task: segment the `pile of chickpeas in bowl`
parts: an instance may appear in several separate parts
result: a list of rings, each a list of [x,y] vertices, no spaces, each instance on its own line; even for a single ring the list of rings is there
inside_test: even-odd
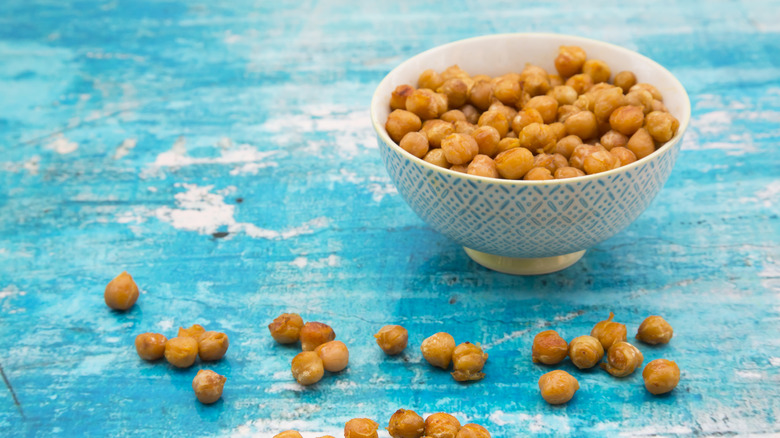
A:
[[[677,134],[680,123],[667,109],[660,91],[649,83],[638,83],[634,73],[622,70],[613,76],[610,67],[603,61],[589,58],[580,46],[560,46],[554,64],[557,74],[551,74],[539,66],[527,64],[521,72],[511,72],[495,77],[480,74],[472,76],[455,64],[440,72],[429,69],[420,74],[416,88],[408,84],[397,85],[390,98],[390,113],[385,124],[386,133],[405,151],[434,165],[477,176],[515,180],[545,180],[570,178],[604,172],[630,164],[651,154]]]

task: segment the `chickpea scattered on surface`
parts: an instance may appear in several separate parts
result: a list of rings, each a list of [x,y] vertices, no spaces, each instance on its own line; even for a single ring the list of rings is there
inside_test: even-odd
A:
[[[453,367],[454,371],[451,374],[456,381],[472,381],[481,380],[485,375],[482,371],[488,356],[482,349],[479,344],[474,344],[467,342],[459,345],[453,350],[452,357]]]
[[[607,351],[615,342],[624,341],[627,339],[627,330],[625,325],[613,321],[614,313],[610,312],[608,319],[598,322],[591,331],[590,335],[594,337],[600,341],[605,351]]]
[[[460,134],[456,133],[448,136],[442,140],[441,148],[447,161],[452,164],[466,164],[472,160],[479,152],[479,147],[476,141],[472,136],[465,134]]]
[[[318,346],[327,342],[334,340],[336,335],[332,328],[326,324],[318,322],[306,322],[300,330],[300,339],[303,352],[304,351],[313,351]]]
[[[439,332],[425,339],[421,345],[421,350],[424,358],[432,365],[443,369],[447,369],[452,359],[452,356],[456,346],[454,339],[450,334],[443,332]]]
[[[607,363],[601,363],[600,366],[610,374],[616,377],[624,377],[629,375],[635,371],[642,363],[644,359],[642,354],[636,347],[629,343],[624,341],[618,341],[611,346],[607,351]]]
[[[532,362],[537,363],[541,363],[550,365],[559,363],[565,359],[568,353],[568,343],[554,330],[548,330],[538,333],[534,338],[532,348]]]
[[[196,339],[188,336],[182,336],[180,337],[175,337],[168,340],[165,345],[164,356],[169,363],[174,366],[180,368],[186,368],[192,365],[195,361],[198,354],[198,343]]]
[[[577,46],[560,46],[558,54],[554,61],[555,67],[561,77],[566,78],[570,77],[581,72],[583,66],[587,57],[585,51],[581,48]]]
[[[621,166],[624,166],[632,163],[636,161],[637,159],[636,155],[628,149],[624,147],[615,147],[610,150],[610,153],[620,160]]]
[[[447,160],[443,150],[439,148],[428,151],[424,158],[424,162],[425,161],[442,168],[450,168],[451,164]]]
[[[322,344],[315,348],[314,352],[318,354],[322,361],[324,369],[330,372],[337,372],[341,371],[347,367],[349,360],[349,352],[347,347],[343,342],[336,340]]]
[[[141,333],[135,339],[135,345],[138,355],[143,359],[149,361],[158,360],[164,356],[165,347],[167,339],[164,335],[156,333]]]
[[[298,431],[292,430],[288,430],[280,433],[274,436],[273,438],[302,438],[302,436]]]
[[[425,423],[423,418],[415,412],[411,410],[398,409],[390,418],[388,427],[386,429],[392,438],[421,438],[424,432]]]
[[[487,429],[480,425],[469,423],[462,426],[455,437],[456,438],[490,438],[491,436]]]
[[[179,327],[177,336],[182,337],[191,337],[198,340],[202,334],[206,332],[205,328],[198,324],[194,324],[188,328]]]
[[[228,350],[229,344],[228,336],[224,333],[213,331],[206,331],[198,338],[198,354],[201,360],[206,361],[216,361],[222,359]]]
[[[291,363],[291,367],[292,375],[299,384],[306,386],[319,382],[322,378],[324,374],[324,365],[322,360],[316,352],[312,351],[303,351],[295,356]]]
[[[192,382],[192,387],[198,400],[204,404],[212,404],[221,398],[223,391],[224,385],[226,381],[226,377],[210,370],[199,370]]]
[[[304,324],[302,318],[297,313],[283,313],[272,321],[268,326],[271,335],[278,343],[285,344],[296,343],[299,339],[300,331]]]
[[[495,159],[496,166],[499,173],[504,179],[521,179],[533,166],[533,153],[529,150],[523,147],[519,147],[508,150],[497,155]]]
[[[427,153],[429,149],[429,142],[427,136],[421,132],[408,132],[401,140],[399,144],[400,147],[414,156],[420,158],[424,157]]]
[[[554,370],[541,376],[538,382],[542,398],[550,404],[556,405],[565,403],[571,400],[576,392],[580,387],[577,379],[565,371],[561,370]]]
[[[131,275],[124,271],[107,284],[104,293],[104,298],[106,305],[112,309],[124,311],[130,309],[136,302],[139,296],[139,290]]]
[[[680,378],[680,371],[678,366],[675,362],[664,359],[657,359],[648,363],[645,367],[642,373],[643,378],[646,389],[654,395],[658,395],[670,392],[678,385]]]
[[[569,344],[568,354],[572,363],[580,369],[592,368],[600,362],[604,355],[604,350],[600,341],[592,336],[585,335],[574,338]]]
[[[406,109],[406,98],[414,91],[414,87],[407,84],[397,86],[393,92],[391,93],[390,104],[391,109],[395,110],[398,109]]]
[[[637,159],[641,159],[651,154],[655,151],[655,144],[653,139],[645,128],[640,128],[630,137],[626,145],[627,149],[634,153]]]
[[[642,342],[653,345],[660,344],[665,344],[669,342],[673,336],[673,329],[669,323],[663,318],[660,316],[654,315],[646,318],[639,326],[636,338]]]
[[[431,438],[455,438],[461,427],[460,422],[453,415],[441,412],[429,415],[425,420],[424,436]]]
[[[389,135],[395,143],[399,143],[406,134],[410,132],[419,131],[422,125],[421,119],[415,114],[409,111],[401,109],[398,109],[391,112],[387,119],[385,127]]]
[[[345,424],[344,431],[344,438],[378,438],[377,428],[378,430],[378,423],[370,419],[364,418],[355,418],[350,420]]]
[[[581,176],[585,176],[585,174],[582,170],[572,167],[563,167],[555,170],[554,177],[557,179],[561,179],[572,178]]]
[[[408,341],[408,331],[403,327],[399,325],[385,325],[374,336],[377,343],[386,355],[396,355],[401,353],[406,348]]]
[[[497,178],[501,175],[499,174],[494,160],[486,155],[478,154],[469,164],[467,168],[467,173],[471,175],[486,177]]]

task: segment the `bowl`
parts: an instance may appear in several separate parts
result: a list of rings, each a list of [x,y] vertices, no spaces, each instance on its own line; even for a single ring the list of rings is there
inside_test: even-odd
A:
[[[563,269],[577,262],[589,248],[611,237],[626,227],[642,213],[661,189],[671,172],[690,118],[690,101],[682,84],[665,68],[648,58],[625,48],[599,41],[569,35],[525,33],[492,35],[463,40],[439,46],[410,58],[391,71],[376,88],[371,104],[372,122],[377,134],[380,153],[391,179],[412,210],[431,227],[458,243],[474,261],[490,269],[511,274],[529,275],[549,273]],[[652,84],[662,93],[666,107],[681,123],[676,135],[652,154],[631,164],[606,172],[569,179],[541,181],[505,180],[468,175],[433,165],[406,152],[391,139],[384,127],[390,110],[389,97],[397,85],[405,84],[416,86],[418,75],[428,68],[441,71],[455,63],[471,75],[482,74],[493,76],[520,71],[529,62],[555,73],[553,62],[560,45],[577,45],[585,50],[589,59],[601,59],[609,65],[613,73],[625,70],[634,72],[638,81]]]

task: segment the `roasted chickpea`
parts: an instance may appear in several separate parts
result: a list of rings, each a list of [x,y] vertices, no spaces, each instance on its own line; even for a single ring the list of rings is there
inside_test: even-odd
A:
[[[452,164],[465,164],[471,161],[479,152],[479,147],[476,140],[471,135],[454,133],[444,138],[441,144],[441,150],[443,151],[447,161]]]
[[[601,363],[601,367],[615,377],[623,377],[629,375],[643,363],[643,355],[636,347],[629,343],[624,341],[616,341],[607,351],[607,363]]]
[[[523,177],[533,166],[533,153],[524,147],[520,147],[507,150],[497,155],[495,161],[497,169],[502,178],[515,180]]]
[[[562,77],[560,75],[556,74],[548,74],[548,78],[550,86],[553,88],[557,86],[560,86],[564,85],[564,81]]]
[[[436,118],[447,110],[447,105],[446,96],[436,93],[428,88],[421,88],[412,92],[406,99],[406,110],[416,114],[422,120],[427,120]]]
[[[386,325],[379,330],[374,336],[377,343],[386,355],[396,355],[401,353],[406,348],[408,341],[408,331],[403,327],[399,325]]]
[[[468,167],[467,165],[457,164],[459,165],[454,165],[450,167],[450,170],[461,173],[468,173]]]
[[[547,330],[539,333],[534,337],[532,348],[532,362],[537,363],[541,363],[550,365],[559,363],[565,359],[568,353],[568,344],[555,330]]]
[[[489,81],[481,81],[474,84],[471,89],[468,102],[481,111],[487,110],[491,104],[494,98],[493,84]]]
[[[594,109],[594,113],[599,121],[608,121],[610,116],[614,110],[625,105],[625,97],[623,94],[621,89],[617,87],[613,87],[602,91],[595,95]]]
[[[518,137],[521,146],[529,150],[534,153],[553,152],[557,141],[555,134],[548,125],[536,123],[531,123],[524,128],[519,134]]]
[[[555,67],[561,77],[566,78],[581,72],[583,66],[587,58],[586,53],[583,49],[577,46],[560,46],[558,54],[554,62]]]
[[[655,144],[652,137],[645,128],[640,128],[630,137],[627,143],[626,148],[633,152],[638,159],[641,159],[649,155],[655,151]]]
[[[600,145],[581,144],[581,145],[576,146],[569,160],[569,165],[576,168],[584,171],[584,163],[586,158],[590,155],[596,152],[606,150]]]
[[[586,174],[582,170],[572,167],[563,167],[556,170],[554,174],[555,179],[563,179],[583,176]]]
[[[184,336],[182,337],[175,337],[167,341],[165,345],[164,355],[167,361],[172,365],[179,368],[186,368],[192,365],[195,361],[198,354],[198,343],[196,339],[188,336]]]
[[[519,79],[522,84],[523,91],[531,97],[547,94],[551,87],[549,80],[549,77],[546,71],[540,67],[528,64],[523,70],[520,75]],[[520,102],[522,106],[526,105],[522,98]]]
[[[480,115],[480,111],[474,105],[467,104],[460,108],[460,111],[463,112],[466,117],[466,121],[472,124],[476,125],[478,121]]]
[[[430,147],[434,148],[441,147],[441,140],[454,132],[454,128],[452,124],[438,119],[424,121],[421,131],[426,135]]]
[[[591,331],[590,335],[598,339],[601,343],[606,352],[615,342],[624,341],[627,339],[627,331],[625,325],[613,321],[614,313],[610,312],[609,319],[598,322]]]
[[[475,156],[467,168],[467,173],[471,175],[494,178],[498,178],[500,177],[494,160],[486,155],[478,154],[480,155]]]
[[[390,106],[392,110],[401,109],[406,109],[406,98],[414,92],[414,87],[407,85],[398,85],[395,89],[391,94],[390,102]]]
[[[423,71],[418,78],[418,88],[425,88],[429,89],[434,90],[440,87],[444,82],[444,81],[439,73],[431,69],[426,69],[428,70]]]
[[[192,387],[198,400],[204,404],[210,404],[214,403],[221,398],[226,380],[225,376],[220,375],[213,371],[209,370],[199,370],[192,382]]]
[[[471,135],[475,140],[477,144],[479,153],[491,157],[495,156],[498,152],[498,145],[501,139],[500,133],[492,126],[480,126],[471,133]]]
[[[558,103],[556,99],[550,96],[544,95],[539,95],[530,99],[525,106],[524,109],[536,109],[543,118],[544,123],[549,124],[556,121],[558,108]]]
[[[572,115],[582,111],[581,109],[573,105],[563,105],[558,108],[558,114],[557,121],[563,123]]]
[[[600,144],[606,148],[604,149],[611,150],[616,147],[625,147],[628,141],[628,137],[620,132],[614,130],[610,130],[602,135],[600,139]]]
[[[193,324],[191,327],[187,328],[180,327],[178,330],[178,336],[181,337],[185,337],[185,336],[194,338],[197,341],[203,333],[207,332],[204,327],[198,324]]]
[[[387,119],[385,127],[392,140],[397,143],[409,132],[419,131],[422,125],[420,118],[415,114],[409,111],[398,109],[391,112]]]
[[[680,372],[679,368],[675,362],[664,359],[657,359],[648,363],[645,367],[642,374],[645,386],[648,391],[654,395],[658,395],[670,392],[678,385],[680,378]]]
[[[626,105],[632,106],[636,106],[642,109],[643,114],[647,114],[653,110],[653,104],[654,100],[651,93],[646,90],[642,89],[636,89],[626,94],[625,99]]]
[[[456,121],[454,124],[454,133],[466,134],[471,135],[478,127],[478,126],[467,121]]]
[[[582,68],[583,73],[589,75],[592,79],[594,83],[600,83],[607,82],[611,75],[611,71],[608,65],[604,61],[591,59],[585,61]]]
[[[287,430],[289,431],[284,431],[274,436],[273,438],[302,438],[302,436],[298,431],[292,430]]]
[[[673,336],[673,329],[669,323],[665,319],[660,316],[653,315],[646,318],[640,325],[636,335],[636,339],[648,344],[654,345],[659,344],[665,344],[669,342]]]
[[[645,128],[655,141],[663,143],[670,140],[676,133],[679,127],[679,123],[677,119],[667,112],[655,111],[651,111],[645,118]]]
[[[571,135],[576,135],[583,140],[586,140],[594,138],[598,135],[598,130],[596,116],[590,111],[581,111],[569,116],[564,123],[567,133]]]
[[[615,147],[610,150],[611,154],[617,158],[620,162],[620,166],[625,166],[634,162],[637,160],[636,155],[628,149],[624,147]]]
[[[543,167],[533,167],[524,175],[523,179],[531,181],[532,180],[550,180],[554,179],[552,172],[548,169]]]
[[[107,306],[115,310],[128,310],[135,304],[139,296],[139,290],[131,275],[124,271],[109,282],[105,288],[104,295],[104,299]]]
[[[559,105],[572,105],[576,100],[578,96],[577,91],[573,88],[569,86],[563,85],[552,87],[552,89],[547,94],[552,97],[557,101]]]
[[[537,123],[541,124],[545,122],[538,110],[533,108],[527,108],[529,109],[524,109],[518,112],[516,116],[512,120],[511,127],[513,131],[517,133],[521,132],[523,128],[532,123]]]
[[[206,331],[198,337],[198,354],[201,360],[206,361],[216,361],[222,359],[228,350],[229,344],[228,336],[224,333],[213,331]]]
[[[579,388],[579,384],[576,378],[575,378],[565,371],[561,370],[554,370],[541,376],[538,382],[542,398],[550,404],[556,405],[565,403],[571,400],[576,392]]]
[[[615,130],[627,136],[630,136],[636,132],[644,124],[644,113],[640,107],[628,105],[620,107],[614,110],[609,117],[610,126]]]
[[[588,174],[593,174],[615,169],[621,166],[621,163],[617,156],[612,154],[608,151],[604,150],[605,151],[597,151],[585,157],[583,164],[583,170]]]
[[[445,413],[435,413],[428,416],[425,420],[424,436],[431,438],[455,438],[461,427],[460,422],[452,415]]]
[[[455,64],[446,68],[441,74],[442,79],[445,81],[451,78],[459,78],[464,79],[469,78],[469,74],[456,64]]]
[[[604,350],[599,340],[591,336],[586,335],[574,338],[569,344],[568,354],[572,363],[580,369],[592,368],[600,362],[604,354]]]
[[[399,144],[400,147],[415,157],[421,158],[425,156],[429,149],[429,144],[428,137],[423,132],[408,132],[401,140]]]
[[[447,160],[443,150],[439,148],[428,151],[423,159],[428,162],[439,167],[446,168],[450,168],[451,164]]]
[[[505,75],[507,76],[499,77],[493,85],[493,92],[495,97],[503,104],[513,106],[517,104],[521,97],[523,89],[521,84],[517,79],[517,78],[510,75]]]
[[[469,423],[462,426],[458,432],[455,438],[490,438],[491,436],[487,429],[482,426],[473,423]]]
[[[443,332],[439,332],[425,339],[421,345],[421,350],[424,358],[432,365],[443,369],[447,369],[452,359],[452,356],[456,346],[454,339],[450,334]]]
[[[156,333],[141,333],[135,339],[135,345],[138,355],[143,359],[149,361],[157,360],[163,357],[167,340],[167,339],[164,335]]]
[[[570,158],[572,154],[576,147],[582,144],[581,138],[575,135],[568,135],[561,139],[556,143],[555,152],[556,153],[561,155],[565,158]]]
[[[582,94],[586,92],[593,86],[593,82],[592,78],[588,75],[584,74],[577,74],[573,76],[566,80],[565,85],[572,87],[578,94]]]
[[[390,418],[388,427],[386,429],[392,438],[421,438],[424,432],[425,423],[423,418],[415,412],[411,410],[398,409]]]
[[[378,436],[377,429],[379,424],[372,420],[365,418],[355,418],[350,420],[345,424],[344,433],[344,438],[377,438]]]
[[[582,111],[588,111],[592,112],[595,108],[595,94],[586,93],[579,96],[575,101],[573,105]]]
[[[479,118],[478,123],[479,126],[491,126],[495,128],[499,133],[501,137],[504,137],[507,133],[509,129],[509,122],[503,112],[495,110],[488,110],[482,114]]]
[[[564,124],[560,122],[555,122],[548,125],[553,133],[556,140],[556,143],[563,138],[568,134]]]
[[[349,352],[347,346],[341,341],[334,340],[322,344],[315,348],[314,352],[317,353],[322,361],[324,369],[330,372],[337,372],[341,371],[347,367],[349,360]]]
[[[534,157],[534,168],[540,167],[547,168],[550,172],[554,172],[559,168],[568,166],[568,160],[562,155],[558,153],[553,154],[541,153]]]
[[[321,380],[324,374],[324,365],[322,360],[316,352],[312,351],[303,351],[294,357],[291,364],[291,371],[293,376],[298,383],[302,385],[310,385],[316,383]]]
[[[646,83],[637,83],[636,85],[632,86],[629,92],[633,91],[642,90],[648,91],[652,96],[654,100],[663,101],[663,97],[659,90],[654,86],[650,84]]]
[[[271,335],[278,343],[285,344],[296,343],[299,339],[300,331],[304,324],[302,318],[297,313],[283,313],[272,321],[268,326]]]
[[[462,111],[457,109],[453,109],[446,112],[441,115],[440,119],[453,124],[458,121],[462,121],[466,122],[467,120],[466,115]]]
[[[300,329],[300,339],[303,352],[304,351],[313,351],[318,346],[327,342],[334,340],[336,335],[332,328],[326,324],[318,322],[308,322]]]
[[[488,357],[479,344],[474,344],[467,342],[457,346],[453,351],[452,356],[453,367],[454,371],[451,374],[456,381],[473,381],[482,379],[485,375],[482,370]]]
[[[615,75],[613,82],[615,86],[620,87],[626,95],[633,86],[637,83],[636,77],[633,72],[627,71],[621,71]]]
[[[449,78],[441,86],[436,89],[437,92],[446,95],[449,107],[452,108],[457,108],[467,103],[469,95],[469,84],[461,78]]]
[[[503,113],[507,120],[511,123],[511,122],[517,114],[518,111],[512,107],[503,104],[499,101],[495,101],[489,106],[489,111],[498,111]]]
[[[520,143],[519,139],[507,136],[499,141],[498,148],[497,146],[497,151],[499,154],[505,151],[515,148],[520,147]]]

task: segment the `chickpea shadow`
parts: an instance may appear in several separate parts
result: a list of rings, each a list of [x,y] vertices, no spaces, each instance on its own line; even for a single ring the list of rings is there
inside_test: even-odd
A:
[[[223,393],[223,397],[211,404],[206,404],[202,403],[195,398],[193,402],[195,406],[195,411],[202,420],[207,421],[213,421],[218,420],[224,411],[226,403],[223,398],[227,395]]]

